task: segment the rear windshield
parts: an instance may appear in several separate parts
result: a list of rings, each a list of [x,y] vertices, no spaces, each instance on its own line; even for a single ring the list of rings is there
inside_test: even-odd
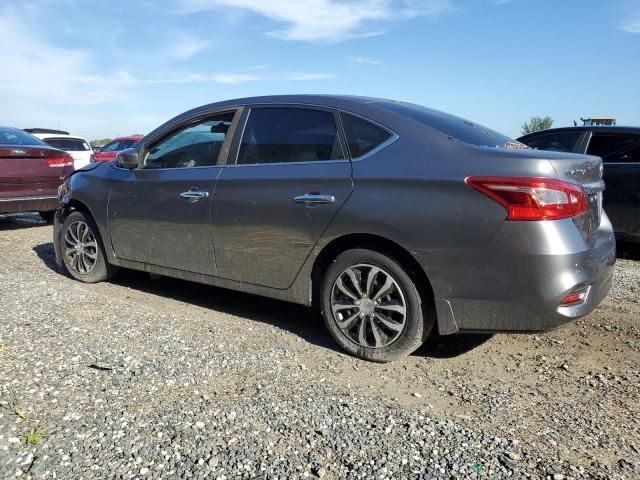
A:
[[[45,146],[46,144],[39,139],[21,130],[10,128],[0,128],[0,145],[9,145],[32,146]]]
[[[507,136],[468,120],[418,105],[401,102],[377,102],[376,105],[388,110],[411,118],[423,124],[431,127],[449,136],[470,144],[489,147],[498,147],[512,149],[525,149],[529,147]]]
[[[91,150],[89,146],[86,142],[81,139],[67,138],[48,138],[44,140],[44,141],[51,146],[65,151],[86,151]]]

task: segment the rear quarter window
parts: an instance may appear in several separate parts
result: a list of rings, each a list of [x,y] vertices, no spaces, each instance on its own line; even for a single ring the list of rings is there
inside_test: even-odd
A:
[[[350,153],[352,158],[357,158],[367,154],[384,143],[393,136],[390,132],[370,122],[350,114],[341,113],[341,117]]]

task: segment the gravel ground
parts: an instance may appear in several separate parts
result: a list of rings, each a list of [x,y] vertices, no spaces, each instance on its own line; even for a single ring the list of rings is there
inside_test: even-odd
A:
[[[587,318],[555,332],[538,335],[474,335],[433,338],[415,355],[392,364],[378,365],[351,358],[337,350],[316,312],[294,305],[165,278],[152,278],[142,273],[124,272],[111,283],[86,286],[61,275],[54,265],[51,229],[30,215],[0,217],[0,478],[210,478],[215,479],[382,478],[527,478],[556,479],[583,478],[620,479],[640,478],[640,371],[640,253],[631,248],[618,263],[615,286],[609,298]]]

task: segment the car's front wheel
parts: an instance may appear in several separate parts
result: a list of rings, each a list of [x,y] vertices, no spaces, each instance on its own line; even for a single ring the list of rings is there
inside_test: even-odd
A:
[[[62,227],[60,237],[60,249],[64,267],[70,276],[85,283],[94,283],[110,279],[117,272],[117,268],[107,262],[105,251],[97,227],[90,216],[80,211],[74,211],[65,220]]]
[[[363,249],[353,249],[341,253],[326,271],[322,287],[322,309],[325,322],[335,340],[348,352],[363,359],[379,362],[387,362],[406,356],[419,348],[429,335],[434,322],[427,308],[423,308],[420,294],[412,279],[398,261],[391,257],[375,251]]]

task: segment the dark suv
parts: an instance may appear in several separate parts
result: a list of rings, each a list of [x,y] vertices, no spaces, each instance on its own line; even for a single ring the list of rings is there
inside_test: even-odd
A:
[[[640,242],[640,127],[594,126],[586,126],[544,130],[523,136],[518,140],[535,149],[595,155],[602,158],[604,170],[603,176],[606,186],[606,190],[603,195],[604,207],[611,220],[616,235],[622,240]]]

